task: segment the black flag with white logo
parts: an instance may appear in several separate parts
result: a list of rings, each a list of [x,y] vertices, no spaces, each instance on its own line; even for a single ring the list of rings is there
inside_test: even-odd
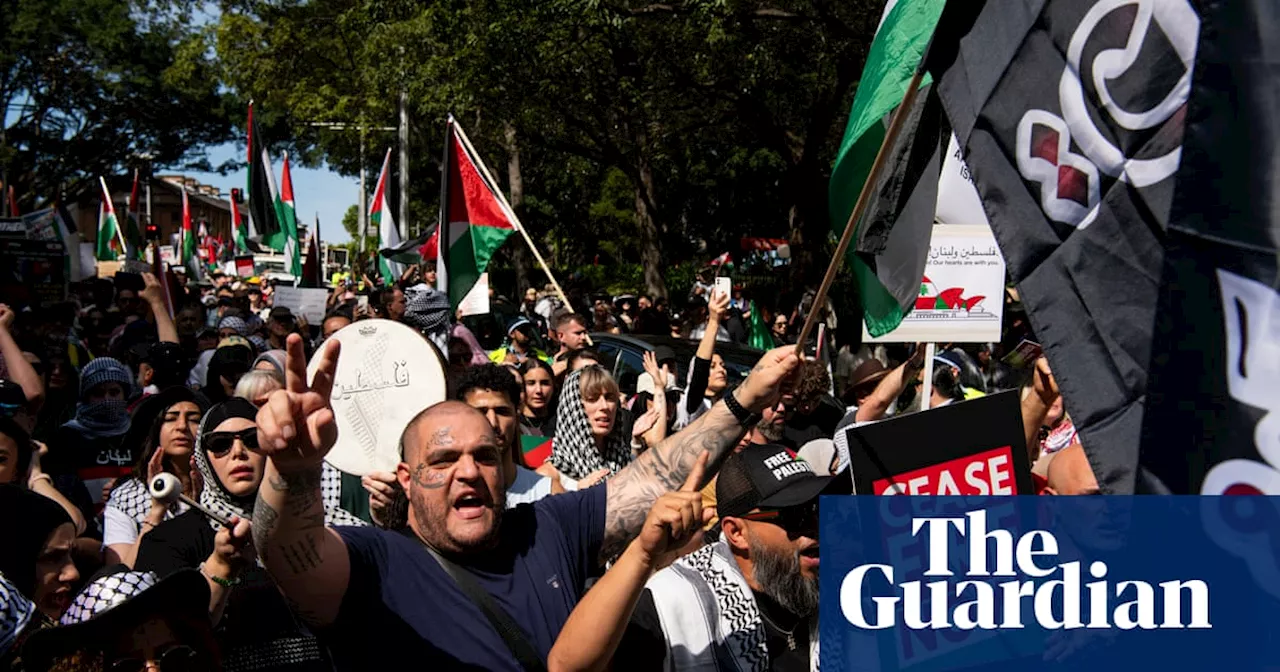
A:
[[[1176,493],[1280,495],[1280,281],[1277,275],[1277,244],[1280,240],[1279,155],[1280,119],[1276,115],[1276,72],[1280,70],[1280,45],[1275,38],[1280,22],[1272,0],[1229,0],[1204,5],[1201,38],[1188,114],[1186,137],[1170,219],[1164,269],[1164,287],[1158,302],[1141,463],[1156,485]],[[1232,529],[1276,529],[1274,519],[1257,510],[1236,516]]]
[[[1044,347],[1103,493],[1134,492],[1153,331],[1160,288],[1164,230],[1168,223],[1200,28],[1198,13],[1187,0],[1063,0],[1020,2],[948,2],[928,57],[928,66],[959,143],[966,148],[969,165],[989,219],[1036,335]]]

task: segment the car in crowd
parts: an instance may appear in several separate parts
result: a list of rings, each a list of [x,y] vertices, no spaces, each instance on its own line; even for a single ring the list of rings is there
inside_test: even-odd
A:
[[[683,388],[686,383],[690,366],[697,350],[699,341],[659,335],[622,335],[606,333],[591,333],[594,348],[604,357],[604,366],[610,369],[622,392],[627,395],[635,394],[638,375],[644,372],[643,355],[659,346],[665,346],[671,349],[675,355],[677,370],[677,385]],[[722,342],[718,342],[714,351],[724,359],[731,387],[738,384],[750,371],[763,355],[763,351],[747,346]]]

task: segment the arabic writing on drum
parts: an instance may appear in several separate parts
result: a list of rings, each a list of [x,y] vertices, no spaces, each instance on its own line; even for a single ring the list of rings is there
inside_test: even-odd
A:
[[[357,370],[355,383],[349,384],[339,384],[335,386],[331,396],[332,400],[341,400],[360,393],[397,387],[406,387],[411,383],[406,359],[393,362],[393,372],[389,378],[385,376],[378,377],[363,370]]]

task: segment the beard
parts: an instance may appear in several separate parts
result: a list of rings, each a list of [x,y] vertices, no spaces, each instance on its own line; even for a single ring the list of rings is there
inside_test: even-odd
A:
[[[451,534],[446,521],[449,510],[441,512],[436,511],[421,497],[409,497],[409,505],[413,512],[412,529],[426,542],[439,551],[462,554],[486,550],[495,546],[499,540],[503,513],[505,509],[505,491],[495,497],[494,518],[490,530],[481,538],[458,539]]]
[[[755,427],[757,432],[771,443],[775,443],[779,441],[783,438],[784,430],[783,424],[772,421],[761,420]]]
[[[792,614],[801,617],[810,616],[817,612],[819,593],[817,578],[812,579],[806,578],[801,572],[798,551],[779,551],[758,543],[755,538],[748,535],[750,553],[753,565],[752,577],[761,588],[763,592]]]

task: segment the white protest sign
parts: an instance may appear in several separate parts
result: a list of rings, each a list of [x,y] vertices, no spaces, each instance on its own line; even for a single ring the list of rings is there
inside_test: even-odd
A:
[[[936,224],[933,229],[924,275],[914,308],[896,329],[878,338],[872,338],[864,326],[863,340],[867,342],[994,342],[1000,340],[1004,302],[1005,264],[990,228],[984,225],[954,225]]]
[[[172,245],[163,245],[159,246],[162,263],[172,266],[177,265],[177,258]]]
[[[364,475],[372,471],[394,472],[400,460],[399,449],[400,436],[410,420],[422,410],[446,398],[446,382],[441,358],[433,345],[411,328],[390,320],[372,319],[353,323],[330,336],[342,343],[330,401],[338,427],[338,440],[325,459],[334,467],[351,474]],[[310,379],[318,366],[320,352],[316,351],[307,370]]]
[[[970,225],[989,223],[973,181],[972,177],[954,133],[950,139],[939,179],[935,215],[936,221],[943,224]]]
[[[285,286],[276,286],[274,294],[273,307],[282,307],[289,308],[294,315],[302,315],[310,325],[318,325],[322,323],[326,314],[329,291],[323,288],[301,288]]]
[[[96,255],[96,244],[92,242],[81,242],[79,246],[78,255],[78,267],[73,269],[72,281],[78,282],[86,278],[94,277],[96,273],[95,269],[97,264]]]
[[[458,308],[462,316],[487,314],[490,312],[489,289],[488,273],[486,272],[480,275],[472,289],[467,293],[459,304]]]

